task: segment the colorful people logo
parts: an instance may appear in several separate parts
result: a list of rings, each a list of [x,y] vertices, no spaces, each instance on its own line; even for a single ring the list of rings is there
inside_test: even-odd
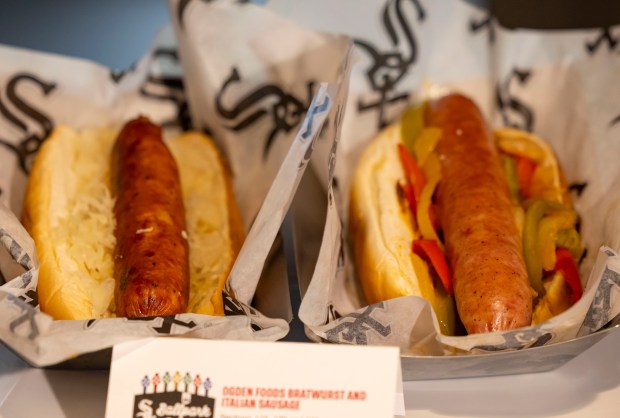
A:
[[[176,371],[173,377],[174,385],[174,391],[178,391],[178,384],[181,382],[182,378],[179,372],[177,371]]]
[[[185,392],[188,392],[189,386],[192,382],[192,379],[189,373],[187,371],[183,378],[183,381],[185,385]]]
[[[169,372],[167,370],[163,376],[164,390],[166,393],[168,390],[168,386],[172,379]]]
[[[204,388],[204,396],[208,397],[208,393],[212,387],[212,383],[209,377],[203,380],[199,374],[197,374],[192,377],[188,371],[182,376],[177,370],[172,376],[168,370],[162,376],[157,372],[152,375],[153,376],[146,375],[141,379],[141,383],[143,390],[143,394],[147,393],[148,388],[152,385],[152,393],[158,393],[158,388],[161,382],[163,385],[163,392],[181,392],[189,394],[190,392],[190,387],[193,383],[194,389],[193,394],[200,395],[201,388]],[[179,384],[184,383],[184,390],[179,390]],[[170,383],[174,383],[173,390],[170,390]]]
[[[146,390],[150,383],[150,380],[148,376],[146,375],[145,375],[142,380],[143,392],[143,394],[146,394]]]
[[[202,379],[201,379],[199,374],[198,373],[195,377],[193,382],[195,387],[195,393],[198,394],[198,390],[202,382]]]
[[[157,387],[161,381],[160,377],[158,373],[154,373],[156,374],[154,375],[152,381],[154,392],[155,393],[157,393]]]

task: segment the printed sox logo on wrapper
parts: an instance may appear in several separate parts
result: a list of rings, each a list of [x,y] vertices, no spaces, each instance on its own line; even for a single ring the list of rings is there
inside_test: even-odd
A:
[[[90,62],[68,60],[64,57],[40,57],[36,52],[16,51],[18,57],[43,62],[47,59],[58,61],[58,65],[43,66],[35,73],[18,69],[2,75],[0,121],[3,129],[0,135],[3,158],[10,159],[16,172],[25,177],[34,156],[56,124],[63,123],[81,128],[88,127],[109,104],[104,101],[110,98],[128,113],[144,111],[167,128],[168,133],[173,134],[183,127],[187,110],[182,81],[175,66],[178,62],[175,50],[164,47],[153,49],[132,68],[120,75]],[[136,320],[121,318],[107,318],[99,320],[67,321],[62,324],[53,320],[38,309],[35,280],[36,269],[25,273],[3,286],[10,294],[0,293],[0,306],[6,318],[1,337],[21,356],[34,364],[47,365],[74,358],[90,351],[109,348],[120,339],[126,339],[129,334],[147,336],[175,334],[194,335],[203,331],[208,325],[208,319],[189,314]],[[229,328],[240,329],[252,339],[279,339],[286,333],[287,327],[285,320],[266,318],[253,309],[230,309],[231,305],[242,306],[228,297],[226,315],[233,313],[252,317],[247,323],[235,317],[225,323]],[[89,84],[79,91],[80,95],[86,90],[81,116],[68,111],[75,104],[71,95],[76,89],[74,80],[54,71],[60,67],[67,75],[75,65],[75,71],[86,73],[86,78],[75,77],[76,82],[95,83],[110,94],[103,97],[104,103],[99,103],[100,95],[88,95]],[[123,115],[105,113],[104,123],[122,123]],[[66,337],[67,333],[74,333],[71,346],[56,347],[57,341]],[[46,338],[52,326],[55,330],[53,338]],[[9,192],[2,196],[8,200],[14,200]],[[293,163],[295,169],[299,164],[300,158]],[[20,224],[16,218],[10,225]],[[209,335],[220,332],[208,330]],[[9,227],[9,238],[14,237]],[[107,338],[97,338],[105,334]],[[66,103],[67,107],[57,105]]]
[[[290,93],[286,92],[277,85],[270,84],[262,85],[246,95],[230,108],[226,108],[223,102],[223,97],[234,82],[241,82],[238,68],[233,68],[230,76],[224,82],[216,97],[216,107],[218,114],[224,119],[234,123],[225,127],[233,131],[239,131],[250,128],[253,124],[264,117],[271,116],[273,128],[266,139],[262,158],[266,159],[274,140],[280,132],[289,132],[298,126],[313,96],[314,81],[307,82],[307,97],[305,103]],[[274,100],[269,109],[269,102]]]
[[[417,59],[417,45],[409,22],[406,17],[403,7],[406,0],[388,0],[385,5],[382,14],[382,22],[387,36],[393,48],[384,52],[380,51],[368,41],[360,39],[355,39],[355,44],[361,48],[371,59],[372,63],[366,70],[367,83],[375,93],[379,93],[379,98],[375,101],[370,103],[358,100],[358,111],[362,112],[378,109],[378,128],[382,128],[390,124],[384,114],[387,105],[398,102],[406,102],[409,97],[409,92],[395,92],[397,85],[401,82]],[[425,18],[425,12],[418,0],[410,0],[417,13],[417,19],[422,22]],[[403,38],[399,37],[402,31]],[[401,48],[404,43],[405,48]]]
[[[35,85],[44,96],[48,96],[56,87],[56,83],[47,81],[31,73],[17,73],[9,79],[5,87],[6,91],[7,103],[0,98],[0,112],[12,126],[22,132],[22,138],[16,143],[0,137],[0,144],[15,154],[21,169],[25,174],[29,173],[34,157],[45,139],[51,132],[54,124],[50,118],[35,106],[30,104],[20,96],[18,89],[20,85],[25,84]],[[24,119],[34,121],[40,129],[41,133],[32,133]],[[15,110],[9,109],[8,102]],[[20,118],[20,113],[27,118]]]

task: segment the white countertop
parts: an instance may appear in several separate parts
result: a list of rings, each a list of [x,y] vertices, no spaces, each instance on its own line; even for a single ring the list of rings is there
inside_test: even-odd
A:
[[[620,406],[620,331],[616,330],[584,353],[554,371],[542,373],[480,378],[418,381],[404,382],[404,392],[407,417],[425,418],[438,417],[617,417]],[[107,371],[44,370],[29,368],[11,352],[2,346],[0,350],[0,418],[38,417],[55,418],[98,418],[104,416],[108,379]]]

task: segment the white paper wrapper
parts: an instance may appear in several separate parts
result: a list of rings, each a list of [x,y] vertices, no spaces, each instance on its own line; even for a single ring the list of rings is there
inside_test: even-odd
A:
[[[334,56],[330,79],[313,78],[312,88],[292,70],[311,67],[295,59],[324,41],[312,33],[316,43],[306,43],[306,31],[297,30],[298,38],[289,37],[293,49],[282,55],[260,43],[251,44],[281,22],[272,13],[246,17],[249,30],[240,33],[234,20],[245,13],[244,5],[228,2],[215,6],[215,22],[199,10],[183,23],[185,2],[171,1],[182,58],[182,70],[177,53],[177,41],[171,27],[163,31],[151,50],[126,73],[116,73],[93,63],[47,54],[0,46],[0,57],[3,64],[0,74],[0,151],[0,241],[8,252],[1,264],[3,276],[10,281],[0,288],[0,339],[35,367],[53,365],[89,353],[104,352],[119,342],[158,335],[180,335],[199,338],[277,340],[287,335],[291,311],[286,275],[278,232],[320,134],[334,136],[343,111],[341,97],[346,95],[349,44],[345,38],[328,45]],[[39,264],[33,242],[18,220],[28,171],[39,147],[56,124],[64,123],[78,129],[105,126],[120,128],[130,118],[143,114],[164,126],[164,137],[169,138],[190,127],[188,105],[196,129],[208,129],[223,151],[233,169],[233,184],[243,215],[247,236],[227,282],[224,293],[225,317],[189,314],[143,319],[114,318],[83,321],[56,321],[39,310],[36,291]],[[270,136],[268,126],[248,132],[231,126],[230,118],[218,118],[213,106],[213,94],[221,88],[222,106],[231,107],[253,89],[284,82],[304,93],[304,102],[295,101],[294,118],[283,130],[282,137]],[[266,87],[262,104],[280,110],[274,98],[287,110],[292,95],[275,87]],[[248,82],[230,80],[232,66],[240,75],[251,77]],[[240,63],[231,50],[243,51],[242,57],[258,57]],[[211,31],[198,38],[193,37],[199,26]],[[209,60],[202,62],[200,56],[206,46],[209,51]],[[200,4],[209,10],[215,5]]]
[[[352,70],[350,91],[334,175],[338,187],[333,187],[325,166],[328,160],[325,154],[315,153],[312,166],[316,169],[313,190],[303,182],[293,207],[298,216],[293,219],[297,242],[304,247],[297,252],[303,298],[300,313],[309,335],[317,339],[343,343],[399,345],[405,355],[437,355],[518,349],[563,341],[595,332],[620,313],[620,278],[618,274],[620,166],[614,162],[620,151],[620,95],[615,93],[620,85],[620,56],[614,39],[620,34],[620,27],[554,31],[505,29],[483,9],[463,1],[448,0],[420,1],[391,0],[294,2],[271,0],[266,6],[312,30],[350,35],[355,41],[358,60]],[[429,304],[419,298],[405,297],[368,307],[359,290],[347,244],[347,211],[350,177],[360,153],[381,128],[396,120],[407,106],[423,99],[436,97],[450,91],[458,91],[474,98],[493,127],[510,126],[534,132],[552,145],[565,170],[576,208],[582,217],[582,234],[588,252],[580,271],[588,289],[581,301],[568,311],[543,324],[514,331],[462,337],[442,337]],[[315,200],[327,193],[327,208],[307,208],[302,199]]]

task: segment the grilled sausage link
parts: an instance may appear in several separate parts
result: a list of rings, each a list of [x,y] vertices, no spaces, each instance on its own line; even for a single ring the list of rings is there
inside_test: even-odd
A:
[[[427,125],[442,128],[443,134],[436,148],[442,169],[442,178],[437,190],[438,217],[443,230],[446,252],[453,275],[455,296],[458,313],[468,333],[477,333],[512,329],[530,325],[532,312],[532,295],[522,254],[521,240],[514,218],[507,184],[491,134],[480,111],[472,101],[462,95],[450,95],[430,104],[426,114]]]
[[[143,116],[126,123],[120,133],[113,148],[112,165],[112,187],[116,195],[114,210],[116,221],[115,235],[117,240],[114,271],[116,281],[115,300],[117,316],[138,317],[175,314],[187,311],[189,289],[188,243],[184,236],[185,227],[185,217],[178,170],[175,160],[162,139],[161,129]]]

